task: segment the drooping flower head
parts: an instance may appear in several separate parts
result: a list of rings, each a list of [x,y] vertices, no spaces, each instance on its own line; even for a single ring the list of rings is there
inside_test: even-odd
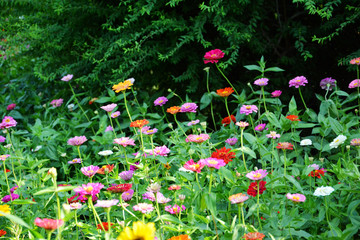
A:
[[[190,142],[201,143],[211,138],[210,137],[208,134],[201,134],[197,135],[191,134],[187,136],[186,141],[186,142]]]
[[[17,124],[16,120],[10,116],[5,116],[0,124],[0,129],[8,128],[13,127],[15,127]]]
[[[199,161],[197,163],[192,160],[194,159],[191,159],[184,164],[184,168],[191,171],[199,173],[201,172],[201,169],[206,165],[203,162]]]
[[[331,91],[336,85],[336,80],[331,78],[332,77],[327,77],[329,78],[325,78],[320,81],[320,87],[323,89],[327,90],[327,89]]]
[[[221,89],[216,90],[216,94],[222,97],[227,97],[231,95],[234,91],[233,88],[229,87],[225,87],[227,88]]]
[[[231,203],[232,204],[237,204],[245,202],[249,197],[246,195],[242,193],[237,193],[239,194],[236,194],[229,196],[228,200],[229,199]]]
[[[300,121],[300,120],[297,115],[290,115],[286,116],[286,118],[293,122],[294,121]]]
[[[268,80],[268,78],[261,78],[256,80],[255,79],[254,84],[260,86],[264,86],[268,85],[269,78]]]
[[[235,158],[235,154],[234,152],[230,152],[231,150],[230,148],[228,149],[224,147],[220,149],[216,149],[216,151],[212,153],[211,157],[214,158],[218,159],[222,159],[225,163],[226,164],[227,164],[232,161],[233,158]]]
[[[51,106],[55,108],[56,107],[60,107],[63,103],[63,99],[59,98],[61,99],[55,99],[50,102],[50,104],[53,105]]]
[[[327,187],[322,186],[320,187],[318,187],[315,191],[313,195],[316,196],[327,196],[329,195],[334,191],[336,190],[332,187],[328,186],[325,186]]]
[[[73,75],[71,74],[69,74],[61,78],[61,80],[66,82],[70,81],[73,77]]]
[[[360,65],[360,57],[356,58],[355,58],[351,60],[350,59],[350,64],[355,65]]]
[[[120,184],[107,188],[107,191],[114,193],[120,193],[120,192],[122,193],[130,190],[132,186],[132,184],[127,183],[125,184]]]
[[[118,204],[119,200],[117,199],[113,199],[111,200],[97,200],[97,203],[93,206],[96,207],[109,208]]]
[[[271,93],[272,97],[279,97],[282,93],[282,91],[280,90],[276,90]]]
[[[149,123],[149,121],[145,119],[140,119],[142,120],[138,120],[131,122],[130,127],[142,128],[143,127],[147,124]]]
[[[131,89],[131,86],[134,84],[129,80],[125,80],[124,82],[120,82],[117,84],[113,85],[112,89],[117,93],[122,92],[120,91],[125,91],[127,89]]]
[[[8,112],[9,111],[13,110],[16,106],[16,104],[15,103],[11,103],[13,104],[9,104],[7,107]]]
[[[204,64],[211,63],[217,63],[219,59],[223,58],[224,56],[224,52],[219,49],[215,49],[205,53],[204,58]]]
[[[198,108],[198,105],[194,103],[185,103],[181,106],[180,111],[181,112],[191,112],[195,113],[197,108]]]
[[[286,195],[287,199],[288,199],[294,202],[305,202],[306,198],[303,194],[299,194],[297,193],[293,194],[287,193]]]
[[[100,191],[104,186],[103,184],[99,183],[89,183],[87,184],[82,184],[82,186],[74,189],[74,192],[79,193],[81,195],[87,196],[91,196],[93,197],[100,192]]]
[[[170,153],[170,149],[168,148],[164,145],[165,146],[155,147],[155,149],[153,151],[154,156],[168,156],[168,153]]]
[[[228,116],[224,118],[221,122],[223,124],[225,125],[223,126],[228,126],[231,122],[231,120],[234,124],[236,121],[236,119],[234,115],[230,115],[230,117]]]
[[[115,112],[111,114],[111,118],[118,118],[116,117],[120,116],[121,112],[120,114],[120,111],[115,111]]]
[[[259,169],[260,170],[252,171],[251,172],[246,174],[246,177],[252,180],[256,180],[254,181],[260,180],[267,176],[268,174],[267,170]]]
[[[114,139],[113,143],[116,144],[122,145],[124,147],[129,146],[127,145],[135,146],[135,140],[131,139],[128,137],[120,137],[122,138],[118,138]]]
[[[127,227],[123,230],[117,238],[117,240],[134,240],[138,239],[145,240],[154,240],[155,236],[155,224],[151,222],[146,224],[140,221],[133,223],[133,228]]]
[[[80,146],[81,145],[88,140],[87,139],[85,136],[76,136],[72,138],[71,138],[67,141],[68,145],[76,146]]]
[[[289,150],[293,150],[293,145],[291,143],[287,142],[281,142],[275,147],[278,149]]]
[[[113,111],[114,108],[117,107],[117,104],[113,103],[111,104],[109,104],[101,107],[101,109],[102,109],[109,113],[109,112]]]
[[[238,139],[236,138],[229,138],[226,140],[224,141],[229,144],[231,146],[235,145],[237,143]]]
[[[270,131],[270,133],[266,135],[266,137],[274,139],[280,138],[281,135],[276,133],[275,131]]]
[[[349,85],[349,88],[356,88],[360,87],[360,79],[354,79],[356,80],[351,81]]]
[[[257,196],[258,192],[259,191],[260,196],[262,194],[264,194],[262,193],[266,190],[265,183],[266,185],[266,181],[254,181],[256,182],[252,182],[249,187],[247,191],[247,194],[254,197]],[[259,186],[259,190],[258,190],[258,186]]]
[[[178,106],[173,106],[169,108],[165,111],[167,112],[174,115],[175,114],[176,114],[181,111],[179,110],[182,109]]]
[[[64,224],[64,221],[61,219],[51,219],[43,218],[45,219],[37,218],[34,220],[34,224],[38,226],[39,227],[43,228],[47,230],[55,230],[60,227]]]
[[[176,204],[172,206],[170,205],[169,205],[165,207],[165,211],[169,212],[171,214],[177,214],[185,210],[186,209],[184,205],[180,206]]]
[[[333,148],[337,148],[340,144],[344,143],[347,138],[347,137],[343,135],[340,135],[334,139],[330,144],[330,148],[332,149]]]
[[[253,105],[242,105],[242,107],[240,109],[240,114],[244,114],[248,115],[254,112],[256,113],[258,110],[257,106]]]
[[[168,102],[168,99],[166,97],[162,96],[158,98],[154,101],[154,106],[162,106]]]
[[[305,86],[305,84],[309,82],[308,81],[304,76],[298,76],[293,79],[289,81],[289,87],[293,87],[298,88],[301,86]]]
[[[263,131],[265,129],[266,125],[264,122],[263,124],[261,124],[257,125],[254,129],[256,131]]]
[[[251,232],[246,234],[241,238],[244,238],[246,240],[262,240],[265,236],[264,234],[257,232]]]
[[[199,162],[203,163],[204,165],[209,167],[210,168],[221,169],[219,168],[226,165],[226,164],[224,160],[223,159],[219,159],[210,157],[211,158],[202,159],[201,158]]]
[[[133,210],[135,211],[139,211],[143,213],[144,214],[146,214],[151,212],[155,209],[154,208],[152,204],[142,203],[138,203],[137,205],[133,206]]]

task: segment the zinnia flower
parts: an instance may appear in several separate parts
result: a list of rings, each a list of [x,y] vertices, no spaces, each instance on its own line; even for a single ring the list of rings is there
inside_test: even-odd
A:
[[[70,205],[70,209],[75,210],[81,209],[83,205],[81,203],[77,202],[72,202],[68,205]]]
[[[119,93],[121,91],[125,91],[127,89],[131,89],[131,86],[134,84],[129,80],[125,80],[124,82],[120,82],[117,84],[113,85],[112,89],[117,93]]]
[[[130,123],[130,127],[134,127],[141,128],[147,124],[149,123],[149,121],[145,119],[140,119],[142,120],[137,120]]]
[[[294,202],[305,202],[306,198],[303,194],[297,194],[299,193],[293,194],[287,193],[286,196],[288,199]]]
[[[122,138],[118,138],[114,139],[113,143],[121,145],[124,147],[128,146],[129,145],[135,146],[135,142],[134,140],[129,138],[130,137],[120,137]]]
[[[266,125],[265,122],[264,124],[260,124],[258,125],[254,128],[256,132],[257,131],[263,131],[265,129]]]
[[[336,80],[331,78],[332,77],[327,77],[329,78],[325,78],[320,81],[320,87],[323,89],[327,90],[327,89],[331,91],[336,85]]]
[[[5,236],[7,232],[1,229],[0,232],[0,237],[4,236],[4,234]]]
[[[98,154],[102,156],[108,156],[113,154],[114,153],[110,150],[103,150],[105,151],[100,151]]]
[[[56,107],[60,107],[63,103],[63,99],[59,98],[61,99],[55,99],[50,102],[50,104],[53,105],[51,106],[55,108]]]
[[[246,240],[262,240],[265,236],[264,234],[257,232],[251,232],[246,234],[241,238],[244,238]]]
[[[55,230],[60,227],[64,224],[64,221],[61,219],[51,219],[43,218],[45,219],[37,218],[36,218],[34,222],[34,224],[38,226],[47,230]]]
[[[120,184],[107,188],[107,191],[109,191],[113,193],[120,193],[125,192],[130,190],[132,186],[132,184],[127,183],[125,184]]]
[[[204,163],[200,161],[196,163],[196,162],[193,161],[193,159],[191,159],[184,164],[184,168],[191,171],[199,173],[201,172],[201,170],[205,165]]]
[[[220,89],[216,90],[217,95],[221,96],[222,97],[227,97],[231,95],[234,91],[231,87],[226,87],[228,88]]]
[[[120,114],[120,111],[115,111],[115,112],[111,114],[111,118],[118,118],[116,117],[120,116],[121,112]]]
[[[320,186],[322,187],[319,187],[315,190],[314,195],[315,196],[326,196],[330,195],[334,190],[335,192],[335,189],[329,186],[323,187],[325,186]]]
[[[234,115],[230,115],[230,119],[229,116],[224,118],[221,122],[223,124],[225,125],[223,126],[228,126],[232,120],[232,122],[234,122],[235,124],[236,120],[236,119]],[[230,120],[231,117],[231,121]]]
[[[142,203],[138,203],[137,205],[133,206],[133,210],[135,211],[139,211],[143,213],[144,214],[146,214],[151,212],[155,209],[154,208],[152,204]]]
[[[112,172],[115,166],[113,165],[115,164],[110,164],[112,165],[105,165],[98,169],[97,172],[98,174],[102,174],[102,175]]]
[[[270,131],[270,134],[267,134],[266,137],[274,139],[280,138],[280,134],[278,134],[274,131]]]
[[[249,187],[247,191],[247,194],[254,197],[257,196],[258,192],[258,181],[254,182],[252,182]],[[260,195],[264,193],[263,192],[266,190],[265,183],[266,185],[266,181],[259,181],[259,193]]]
[[[210,157],[211,158],[201,159],[200,159],[199,163],[200,162],[206,166],[210,167],[211,168],[219,169],[221,167],[226,165],[225,161],[223,159],[219,159]]]
[[[15,186],[10,189],[10,193],[15,193],[13,192],[19,188],[20,187],[16,185],[17,186]]]
[[[158,98],[154,101],[154,106],[162,106],[168,102],[168,99],[166,97],[162,96]]]
[[[334,139],[330,144],[330,148],[332,149],[333,148],[337,148],[340,144],[344,143],[347,138],[347,137],[343,135],[340,135]]]
[[[73,138],[71,138],[67,141],[68,145],[76,146],[80,146],[81,145],[88,140],[87,139],[85,136],[76,136]]]
[[[119,173],[119,177],[123,179],[124,181],[128,181],[132,179],[134,171],[130,170],[128,171],[121,171],[123,172]]]
[[[148,126],[143,126],[145,127],[141,128],[141,132],[145,134],[146,135],[151,135],[155,134],[158,130],[157,128],[150,129],[150,127]]]
[[[269,85],[268,84],[269,79],[267,78],[261,78],[254,81],[255,86],[256,85],[261,86]]]
[[[299,120],[297,115],[289,115],[285,117],[291,121],[300,121],[300,118]]]
[[[73,75],[71,74],[69,74],[61,78],[61,80],[66,82],[70,81],[73,77]]]
[[[301,139],[300,145],[303,146],[307,146],[312,145],[312,141],[309,139],[303,139],[302,141]]]
[[[154,156],[168,156],[168,153],[170,153],[170,149],[165,146],[159,146],[161,147],[156,147],[153,151]]]
[[[97,203],[93,206],[96,207],[109,208],[118,204],[119,200],[117,199],[113,199],[111,200],[97,200]]]
[[[187,235],[180,235],[178,236],[171,237],[170,239],[167,240],[191,240],[189,236]]]
[[[131,200],[133,196],[134,192],[134,190],[130,189],[129,190],[122,193],[121,195],[122,199],[126,202]]]
[[[180,206],[176,204],[172,206],[170,205],[169,205],[165,207],[165,211],[169,212],[171,214],[177,214],[185,210],[186,209],[184,205],[183,204],[180,208]]]
[[[360,57],[356,58],[355,58],[351,60],[350,59],[350,64],[355,65],[360,65]]]
[[[117,240],[134,240],[138,239],[145,240],[154,240],[155,236],[155,224],[151,222],[146,224],[140,221],[138,222],[134,222],[133,224],[133,228],[127,227],[123,230],[117,238]]]
[[[108,222],[102,222],[101,224],[97,224],[97,229],[108,231],[109,231],[109,229]],[[111,228],[114,224],[115,223],[110,223]]]
[[[201,121],[197,119],[198,120],[193,120],[188,123],[187,122],[187,126],[192,126],[197,124]]]
[[[102,109],[109,113],[110,112],[116,107],[117,107],[117,104],[113,103],[111,104],[109,104],[101,107],[101,109]]]
[[[358,146],[356,147],[360,146],[360,138],[356,138],[358,139],[352,139],[350,143],[351,146]]]
[[[298,88],[301,86],[305,86],[306,83],[308,83],[307,79],[303,76],[298,76],[293,79],[289,81],[289,87],[293,87]]]
[[[90,178],[94,176],[97,172],[100,169],[98,168],[100,167],[91,165],[87,167],[83,167],[82,166],[81,171],[85,176],[91,177]]]
[[[278,149],[280,149],[287,150],[285,149],[289,150],[293,150],[293,145],[291,143],[287,142],[281,142],[275,147]]]
[[[236,122],[235,125],[239,126],[241,129],[245,129],[248,125],[249,127],[249,123],[241,121],[240,122]]]
[[[10,116],[5,116],[2,121],[0,125],[0,129],[8,128],[13,127],[15,127],[17,124],[16,120]]]
[[[228,200],[229,199],[231,203],[232,204],[237,204],[245,202],[249,197],[246,195],[242,193],[237,193],[239,194],[236,194],[229,196]]]
[[[246,177],[252,180],[256,180],[254,181],[260,180],[267,176],[268,174],[267,170],[259,169],[260,170],[253,171],[249,173],[246,174]]]
[[[156,182],[157,183],[152,183],[147,187],[147,191],[154,192],[159,192],[161,188],[161,185],[160,184]]]
[[[191,112],[195,113],[197,108],[198,108],[198,105],[194,103],[185,103],[181,106],[180,111],[181,112]]]
[[[180,110],[181,108],[179,106],[174,106],[169,108],[165,111],[167,112],[174,115],[175,114],[176,114],[181,111]]]
[[[11,209],[9,205],[5,204],[4,205],[0,205],[0,211],[6,214],[10,214]],[[3,216],[1,213],[0,216]]]
[[[227,138],[229,139],[225,140],[225,142],[232,146],[236,144],[238,140],[237,138]]]
[[[310,173],[307,175],[312,177],[316,177],[320,179],[321,179],[321,176],[324,176],[325,172],[327,172],[324,168],[318,169],[315,168],[315,170],[310,172]],[[311,166],[313,166],[312,164]]]
[[[190,142],[201,143],[209,139],[210,138],[208,134],[203,134],[197,135],[191,134],[187,136],[186,141],[186,142]]]
[[[167,189],[170,190],[180,190],[181,188],[181,186],[179,185],[172,185]]]
[[[360,79],[356,79],[352,81],[351,81],[349,85],[349,88],[353,88],[360,87]]]
[[[11,195],[7,195],[2,198],[1,201],[5,203],[12,201],[19,198],[20,196],[18,194],[12,193]]]
[[[5,142],[6,138],[2,136],[0,136],[0,143],[1,143]]]
[[[211,63],[217,63],[219,59],[223,58],[224,56],[224,52],[223,52],[219,49],[215,49],[205,53],[204,58],[204,64]]]
[[[100,192],[100,191],[104,186],[103,184],[99,183],[90,183],[86,184],[82,184],[82,186],[74,189],[73,188],[74,192],[81,194],[79,195],[89,196],[91,195],[94,199],[94,196]]]
[[[256,113],[258,110],[257,106],[253,105],[242,105],[242,107],[240,109],[240,114],[244,114],[248,115],[254,112]]]
[[[70,161],[68,161],[68,164],[75,164],[80,163],[83,161],[79,158],[76,158]]]
[[[7,154],[5,155],[0,155],[0,160],[4,161],[9,157],[11,156]]]
[[[110,125],[106,127],[105,132],[113,131],[114,130],[111,125]]]
[[[272,97],[279,97],[282,93],[282,91],[280,90],[276,90],[271,93]]]
[[[16,104],[15,103],[11,103],[13,104],[9,104],[7,107],[8,112],[9,111],[14,109],[16,106]]]
[[[220,149],[216,149],[216,151],[212,153],[211,157],[213,158],[222,159],[227,165],[234,157],[235,159],[235,154],[234,152],[230,152],[231,150],[230,148],[228,149],[224,147]]]

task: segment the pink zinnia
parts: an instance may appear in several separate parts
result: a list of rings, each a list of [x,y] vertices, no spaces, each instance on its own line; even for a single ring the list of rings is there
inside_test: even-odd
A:
[[[360,87],[360,79],[354,79],[356,80],[351,81],[350,85],[349,83],[349,88],[353,88]]]
[[[270,134],[267,134],[266,137],[274,139],[280,138],[281,135],[276,133],[275,131],[270,131]]]
[[[165,211],[166,211],[172,214],[177,214],[185,210],[186,209],[184,205],[181,206],[181,207],[176,204],[172,206],[170,205],[165,207]]]
[[[65,76],[60,80],[67,82],[70,81],[73,77],[73,75],[71,74],[69,74]]]
[[[138,203],[137,205],[133,206],[133,210],[135,211],[139,211],[143,213],[144,214],[146,214],[151,212],[155,209],[154,208],[152,204],[142,203]]]
[[[51,219],[43,218],[45,219],[38,218],[37,217],[33,223],[39,227],[43,228],[47,230],[55,230],[60,227],[64,224],[64,221],[61,219]]]
[[[272,97],[279,97],[282,93],[282,91],[280,90],[276,90],[271,93]]]
[[[240,122],[236,122],[235,125],[239,126],[241,129],[245,129],[248,125],[249,127],[249,123],[241,121]]]
[[[360,138],[356,138],[358,139],[352,139],[350,143],[351,146],[358,146],[356,147],[360,146]]]
[[[168,99],[166,97],[162,96],[158,98],[154,101],[154,105],[157,106],[162,106],[168,102]]]
[[[181,106],[180,111],[181,112],[191,112],[195,113],[197,108],[198,108],[198,105],[194,103],[185,103]]]
[[[237,138],[228,138],[225,142],[232,146],[236,144],[238,140]]]
[[[88,140],[87,139],[85,136],[76,136],[73,138],[71,138],[67,141],[68,145],[76,146],[80,146],[81,145]]]
[[[11,156],[7,154],[5,155],[0,155],[0,160],[4,161],[9,157]]]
[[[257,106],[253,105],[242,105],[242,107],[240,109],[240,114],[244,114],[248,115],[254,112],[256,113],[258,110]]]
[[[13,127],[14,127],[18,124],[17,123],[11,116],[5,116],[2,121],[0,125],[0,129],[8,128]]]
[[[267,170],[259,169],[260,170],[253,171],[247,174],[246,173],[246,177],[252,180],[259,180],[263,179],[267,174],[268,176],[268,174]]]
[[[81,195],[88,196],[90,195],[94,197],[94,196],[100,192],[100,191],[104,186],[103,184],[99,183],[89,183],[87,184],[82,184],[82,187],[75,188],[74,190],[75,192],[80,194]]]
[[[208,134],[203,134],[197,135],[191,134],[187,136],[186,141],[186,142],[190,142],[201,143],[209,139],[210,138]]]
[[[13,104],[9,104],[7,107],[8,112],[9,111],[14,109],[16,106],[16,104],[12,103]]]
[[[0,136],[0,143],[1,143],[5,142],[6,138],[2,136]]]
[[[360,57],[350,60],[350,64],[355,65],[360,65]]]
[[[118,105],[114,103],[111,104],[109,104],[105,106],[103,106],[100,108],[106,111],[106,112],[110,112]]]
[[[213,158],[209,157],[211,158],[201,159],[200,159],[199,163],[203,163],[202,164],[207,166],[211,168],[214,168],[219,169],[221,167],[226,165],[225,161],[222,159]]]
[[[63,99],[59,98],[61,99],[55,99],[50,102],[50,103],[52,106],[53,107],[60,107],[63,103]]]
[[[224,52],[223,52],[219,49],[215,49],[205,53],[204,58],[204,64],[211,63],[217,63],[219,59],[223,58],[224,56]]]
[[[265,78],[261,78],[254,81],[255,86],[256,85],[261,86],[269,85],[268,84],[269,79]]]
[[[237,204],[242,203],[249,199],[249,196],[246,195],[242,193],[237,193],[239,194],[236,194],[229,196],[228,200],[229,199],[231,203],[232,204]]]
[[[116,117],[120,116],[120,111],[117,111],[111,114],[111,118],[118,118]]]
[[[121,145],[124,147],[128,146],[129,145],[135,146],[135,142],[134,140],[129,138],[130,137],[120,137],[122,138],[118,138],[114,139],[114,142],[113,143]]]
[[[169,156],[166,154],[170,153],[170,149],[165,146],[160,146],[162,147],[156,147],[153,152],[154,154],[154,156]]]
[[[97,166],[89,165],[91,166],[86,167],[82,167],[81,170],[82,173],[86,176],[90,177],[90,178],[94,176],[100,168]]]
[[[308,83],[307,79],[303,76],[298,76],[293,79],[289,81],[289,87],[293,87],[298,88],[301,86],[305,86],[306,83]]]
[[[105,132],[113,131],[114,130],[111,125],[110,125],[106,127]]]
[[[264,124],[260,124],[255,127],[254,130],[257,131],[263,131],[265,129],[266,125],[265,122]]]
[[[203,163],[199,161],[198,163],[194,162],[192,159],[188,161],[184,164],[184,168],[191,171],[195,172],[200,173],[202,168],[205,166],[204,163]]]
[[[296,193],[294,194],[287,193],[286,196],[288,199],[294,202],[305,202],[306,198],[304,195]]]

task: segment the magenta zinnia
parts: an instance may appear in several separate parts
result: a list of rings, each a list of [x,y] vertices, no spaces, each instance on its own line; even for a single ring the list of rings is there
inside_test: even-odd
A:
[[[183,204],[180,208],[180,206],[176,204],[172,206],[170,205],[165,207],[165,211],[166,211],[172,214],[177,214],[185,210],[186,209],[184,205]]]
[[[2,121],[0,125],[0,129],[8,128],[13,127],[14,127],[18,124],[17,123],[14,118],[13,118],[10,116],[5,116]]]
[[[192,160],[194,159],[192,159],[190,160],[184,164],[184,168],[191,171],[199,173],[201,172],[201,170],[205,165],[204,163],[200,161],[197,163]]]
[[[165,146],[159,146],[161,147],[156,147],[153,151],[154,156],[168,156],[168,153],[170,153],[170,149]]]
[[[97,166],[89,165],[91,166],[86,167],[82,167],[81,170],[82,173],[86,176],[90,177],[90,178],[94,176],[100,168]]]
[[[224,52],[223,52],[219,49],[215,49],[205,53],[204,58],[204,64],[211,63],[217,63],[219,59],[223,58],[224,56]]]
[[[198,108],[197,104],[193,103],[185,103],[181,106],[180,111],[181,112],[191,112],[195,113],[197,108]]]
[[[349,88],[353,88],[360,87],[360,79],[356,79],[352,81],[351,81],[349,85]]]
[[[306,83],[308,83],[307,79],[303,76],[298,76],[293,79],[289,81],[289,87],[293,87],[298,88],[301,86],[305,86]]]
[[[200,159],[199,163],[201,163],[208,167],[213,168],[219,169],[221,167],[226,165],[225,161],[223,159],[219,159],[210,157],[211,158],[201,159]]]
[[[82,184],[82,186],[74,189],[75,192],[80,194],[81,195],[90,196],[88,195],[94,196],[100,192],[100,191],[104,186],[103,184],[99,183],[89,183],[87,184]]]

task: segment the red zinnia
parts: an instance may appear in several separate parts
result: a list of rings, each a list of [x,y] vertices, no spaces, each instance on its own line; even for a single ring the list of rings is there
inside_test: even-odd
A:
[[[258,188],[258,183],[256,182],[252,182],[249,187],[247,191],[247,194],[254,197],[257,196],[258,191],[257,186]],[[260,181],[259,186],[260,186],[259,190],[259,194],[261,194],[266,190],[265,183],[266,185],[266,181]]]
[[[11,170],[7,169],[6,168],[6,173],[11,172]]]
[[[97,224],[97,229],[103,230],[103,228],[106,232],[107,231],[109,230],[108,223],[108,222],[102,222],[102,224]],[[111,223],[109,224],[112,226],[115,224]]]
[[[230,119],[231,117],[231,121],[235,123],[236,123],[236,117],[235,119],[234,115],[231,115],[229,119],[229,116],[224,118],[221,123],[225,125],[223,126],[226,126],[230,124]]]
[[[230,148],[228,149],[224,147],[220,149],[216,149],[216,152],[213,152],[211,156],[213,158],[222,159],[227,165],[234,157],[235,159],[235,153],[233,152],[228,152],[232,150]]]
[[[0,237],[4,236],[4,234],[5,236],[7,232],[3,230],[0,230]]]
[[[235,91],[230,87],[226,87],[228,88],[220,89],[216,90],[217,95],[221,96],[222,97],[227,97],[233,93]]]
[[[257,232],[253,232],[245,234],[242,238],[244,238],[246,240],[262,240],[265,236],[264,234]]]
[[[277,149],[281,149],[286,150],[286,149],[291,150],[293,150],[293,145],[291,143],[287,142],[280,142],[276,147]]]
[[[114,168],[114,164],[110,165],[105,165],[97,171],[97,173],[105,175],[103,174],[106,174],[112,172]]]
[[[129,184],[125,183],[127,184],[120,184],[107,188],[107,191],[109,191],[113,193],[120,193],[120,192],[122,193],[127,191],[131,189],[132,185],[133,184]]]
[[[325,172],[326,171],[321,170],[323,169],[318,169],[320,170],[317,170],[310,172],[311,173],[307,176],[316,177],[320,179],[322,175],[323,177]]]
[[[297,115],[290,115],[285,117],[291,121],[300,121],[300,120]]]
[[[136,127],[141,128],[147,124],[149,123],[149,121],[145,119],[140,119],[142,120],[138,120],[131,122],[130,127]]]

